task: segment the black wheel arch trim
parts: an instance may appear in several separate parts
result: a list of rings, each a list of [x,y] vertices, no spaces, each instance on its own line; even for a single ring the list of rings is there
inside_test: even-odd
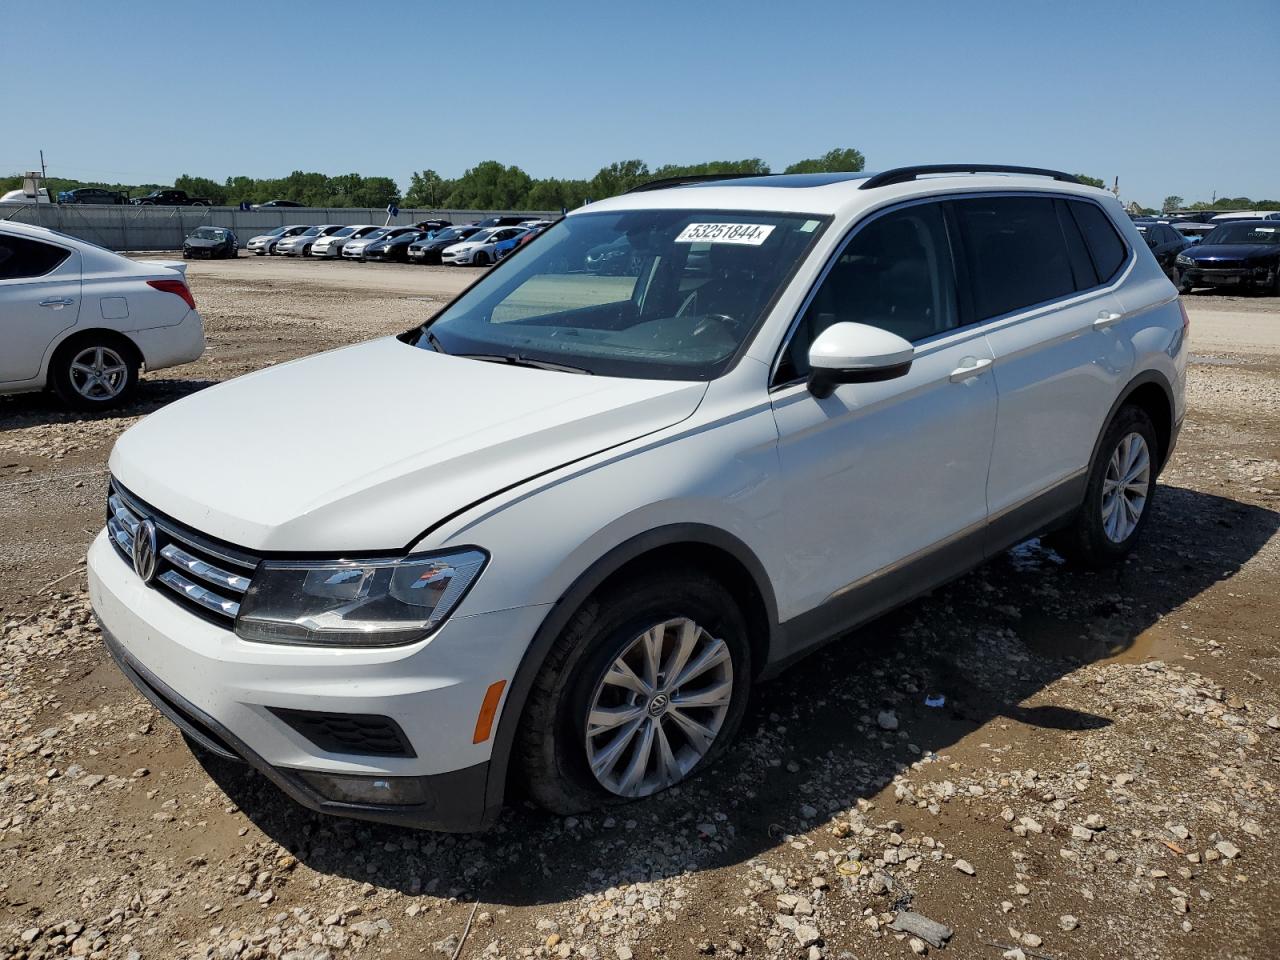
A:
[[[1134,393],[1140,388],[1153,383],[1159,386],[1163,392],[1170,411],[1170,421],[1167,425],[1169,441],[1166,445],[1168,449],[1161,450],[1159,470],[1163,470],[1170,459],[1180,426],[1177,416],[1173,387],[1165,376],[1159,370],[1149,369],[1138,374],[1126,385],[1112,405],[1105,418],[1096,438],[1088,464],[1090,470],[1096,461],[1100,448],[1107,431],[1121,408],[1126,405]],[[1155,424],[1158,432],[1161,425]]]
[[[685,544],[712,547],[729,554],[744,567],[754,582],[766,610],[767,646],[771,652],[777,649],[778,611],[771,581],[763,565],[753,551],[740,539],[718,527],[696,523],[676,523],[652,529],[623,542],[592,563],[554,603],[537,630],[512,678],[494,736],[488,766],[488,778],[485,807],[490,811],[501,809],[506,791],[511,755],[518,727],[535,680],[553,645],[578,609],[597,588],[627,564],[657,549]]]

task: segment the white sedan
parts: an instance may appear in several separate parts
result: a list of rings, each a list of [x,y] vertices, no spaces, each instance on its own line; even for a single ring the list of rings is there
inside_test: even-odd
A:
[[[66,405],[82,409],[104,409],[125,401],[136,388],[141,369],[151,371],[197,360],[205,347],[203,323],[185,279],[185,265],[180,261],[134,261],[100,247],[46,228],[8,221],[0,222],[0,352],[0,395],[52,389]]]
[[[497,262],[516,247],[520,238],[530,231],[521,226],[499,226],[480,231],[463,242],[447,247],[442,253],[442,263],[448,265],[468,265],[486,266]]]

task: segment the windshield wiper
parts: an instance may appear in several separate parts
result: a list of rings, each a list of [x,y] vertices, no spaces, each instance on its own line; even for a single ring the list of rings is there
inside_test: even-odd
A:
[[[531,368],[588,375],[592,375],[592,371],[588,369],[559,363],[529,358],[514,354],[462,354],[456,355],[464,358]]]
[[[448,352],[433,332],[427,331],[426,334],[426,338],[430,346],[437,352],[448,356]]]

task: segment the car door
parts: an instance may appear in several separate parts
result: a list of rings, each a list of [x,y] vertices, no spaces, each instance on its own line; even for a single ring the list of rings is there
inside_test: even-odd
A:
[[[810,639],[867,617],[980,561],[981,531],[987,515],[985,488],[996,418],[996,394],[991,375],[992,354],[981,329],[961,325],[949,224],[940,203],[909,203],[856,226],[815,286],[779,358],[770,397],[779,435],[778,448],[785,506],[780,611],[785,620],[802,615],[814,627],[787,632],[786,645],[800,649]],[[822,329],[845,320],[889,329],[915,344],[915,357],[906,375],[882,382],[839,385],[828,398],[819,399],[807,389],[808,347]]]
[[[1118,381],[1133,364],[1129,348],[1107,328],[1122,319],[1123,308],[1111,287],[1132,257],[1101,208],[1092,202],[1041,195],[968,196],[952,202],[962,238],[975,318],[985,326],[994,357],[999,410],[987,495],[991,518],[987,549],[991,553],[1080,502],[1092,450],[1118,388]]]
[[[60,332],[76,325],[81,295],[81,266],[78,252],[69,247],[0,230],[0,382],[24,381],[37,377],[46,350]]]

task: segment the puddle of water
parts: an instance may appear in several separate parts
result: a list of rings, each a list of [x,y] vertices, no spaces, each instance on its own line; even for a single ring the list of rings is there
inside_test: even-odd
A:
[[[1124,628],[1108,629],[1106,622],[1065,622],[1032,612],[1026,612],[1018,633],[1027,647],[1040,656],[1089,662],[1141,663],[1150,660],[1167,660],[1178,657],[1177,636],[1161,621],[1133,636]]]

